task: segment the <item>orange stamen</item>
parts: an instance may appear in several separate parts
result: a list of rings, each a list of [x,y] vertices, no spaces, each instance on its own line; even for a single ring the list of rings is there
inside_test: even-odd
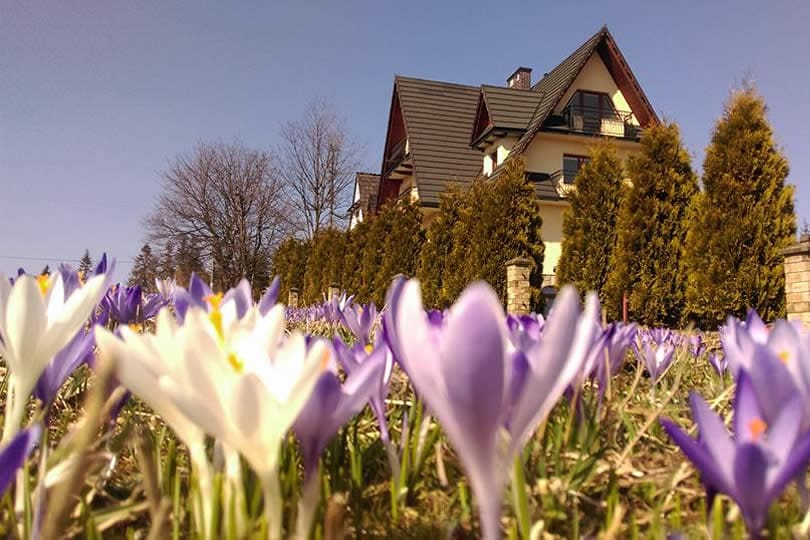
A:
[[[230,353],[227,358],[228,362],[234,370],[238,373],[242,373],[244,366],[243,362],[233,353]]]
[[[788,351],[784,350],[778,353],[779,360],[780,359],[781,360],[783,364],[787,365],[789,361],[790,355]]]
[[[754,442],[757,442],[761,436],[766,430],[769,425],[760,418],[756,417],[750,421],[748,427],[752,438]]]
[[[47,274],[44,274],[37,276],[37,283],[41,292],[42,296],[46,295],[50,287],[50,279]]]
[[[203,298],[204,301],[208,302],[213,310],[219,310],[221,302],[223,298],[223,293],[219,292],[219,293],[208,295]]]

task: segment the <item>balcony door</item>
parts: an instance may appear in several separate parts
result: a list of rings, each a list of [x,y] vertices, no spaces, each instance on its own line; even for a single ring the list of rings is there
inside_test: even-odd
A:
[[[615,119],[617,115],[611,99],[607,94],[587,91],[578,91],[572,96],[569,106],[574,128],[589,133],[600,133],[602,130],[603,119]]]

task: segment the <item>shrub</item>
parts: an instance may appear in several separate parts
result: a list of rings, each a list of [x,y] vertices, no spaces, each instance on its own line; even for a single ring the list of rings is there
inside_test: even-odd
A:
[[[733,93],[726,105],[722,118],[717,122],[704,160],[703,193],[696,199],[687,244],[686,261],[688,272],[687,311],[701,326],[713,328],[722,323],[729,313],[742,318],[749,307],[754,307],[765,320],[783,316],[785,306],[783,265],[780,251],[793,241],[796,231],[796,221],[793,205],[793,187],[784,185],[789,171],[787,161],[774,142],[773,131],[767,119],[765,101],[750,86]]]
[[[622,202],[617,219],[617,241],[605,290],[606,306],[613,319],[621,315],[622,294],[628,293],[630,317],[641,324],[654,325],[679,325],[684,308],[686,282],[682,257],[687,229],[687,211],[698,188],[696,177],[691,167],[689,154],[682,144],[678,127],[671,123],[653,125],[646,129],[641,139],[641,154],[628,159],[628,171],[632,184]]]

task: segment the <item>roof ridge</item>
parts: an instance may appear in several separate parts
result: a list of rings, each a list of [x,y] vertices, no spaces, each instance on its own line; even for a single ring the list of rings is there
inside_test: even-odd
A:
[[[424,82],[440,84],[444,85],[448,85],[470,89],[477,89],[477,86],[462,84],[464,83],[458,83],[424,78],[407,76],[396,74],[395,77],[395,82],[400,80]]]

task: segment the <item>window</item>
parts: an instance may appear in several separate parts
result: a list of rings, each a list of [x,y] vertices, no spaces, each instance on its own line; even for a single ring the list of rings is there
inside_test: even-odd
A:
[[[591,133],[597,133],[601,131],[603,119],[616,119],[618,116],[611,99],[607,94],[587,91],[577,91],[572,97],[567,107],[569,122],[573,128],[579,130]]]
[[[579,170],[585,163],[589,161],[589,158],[585,156],[571,155],[566,154],[563,158],[563,180],[565,184],[573,184]]]

